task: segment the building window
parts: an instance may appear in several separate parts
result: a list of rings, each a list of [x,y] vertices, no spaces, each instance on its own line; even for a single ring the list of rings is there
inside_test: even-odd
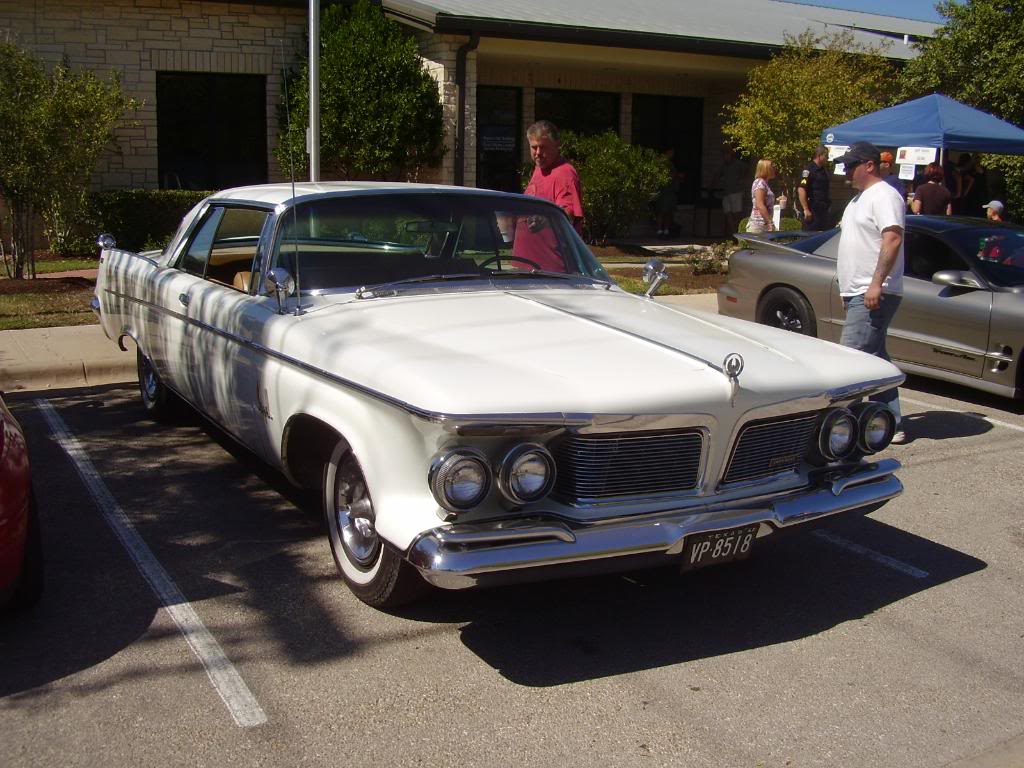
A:
[[[567,90],[543,89],[538,88],[535,93],[535,114],[537,120],[548,120],[555,124],[560,131],[569,130],[579,134],[594,135],[610,131],[618,134],[620,98],[617,93]]]
[[[522,134],[521,121],[521,88],[477,86],[477,187],[514,192],[522,191],[521,172],[522,168],[521,151]]]
[[[156,76],[159,187],[199,190],[212,190],[267,181],[266,85],[264,76],[198,73],[158,72]]]

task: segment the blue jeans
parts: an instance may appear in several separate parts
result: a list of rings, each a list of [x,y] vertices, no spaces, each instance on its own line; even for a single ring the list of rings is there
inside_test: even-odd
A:
[[[860,295],[843,299],[846,310],[846,317],[840,340],[841,345],[851,347],[882,358],[886,360],[890,360],[886,350],[886,338],[887,330],[902,300],[901,295],[883,294],[880,307],[875,310],[868,310],[864,305],[864,296]],[[872,396],[871,400],[887,404],[896,417],[897,429],[902,418],[897,389],[893,388]]]

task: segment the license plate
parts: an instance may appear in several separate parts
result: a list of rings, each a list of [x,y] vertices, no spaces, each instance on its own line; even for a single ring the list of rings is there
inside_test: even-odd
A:
[[[742,527],[687,536],[684,547],[682,569],[690,570],[716,564],[745,559],[750,555],[760,524],[752,524]]]

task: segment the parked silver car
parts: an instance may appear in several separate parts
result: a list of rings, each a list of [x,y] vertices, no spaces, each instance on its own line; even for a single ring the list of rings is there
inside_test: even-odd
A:
[[[1011,398],[1024,397],[1024,374],[1019,363],[1024,336],[1024,228],[966,217],[908,216],[906,221],[904,299],[890,327],[887,348],[893,360],[903,371],[965,385]],[[846,316],[837,288],[836,269],[839,229],[786,241],[741,236],[744,247],[731,257],[729,281],[718,290],[719,314],[746,319],[837,342]]]

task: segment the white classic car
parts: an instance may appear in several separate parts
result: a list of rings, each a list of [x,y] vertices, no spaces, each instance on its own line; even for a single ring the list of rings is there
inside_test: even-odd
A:
[[[358,597],[374,606],[394,605],[415,597],[427,583],[448,589],[667,564],[685,570],[747,557],[762,538],[835,516],[870,512],[901,492],[896,460],[869,458],[890,443],[895,423],[887,408],[864,398],[902,382],[900,371],[885,361],[834,344],[755,324],[656,303],[650,296],[662,275],[655,264],[648,296],[633,296],[616,287],[556,206],[531,197],[451,187],[353,182],[254,186],[216,193],[190,211],[164,252],[127,253],[105,235],[94,306],[110,339],[136,341],[142,402],[155,418],[184,400],[301,487],[321,488],[328,539],[341,575]]]

